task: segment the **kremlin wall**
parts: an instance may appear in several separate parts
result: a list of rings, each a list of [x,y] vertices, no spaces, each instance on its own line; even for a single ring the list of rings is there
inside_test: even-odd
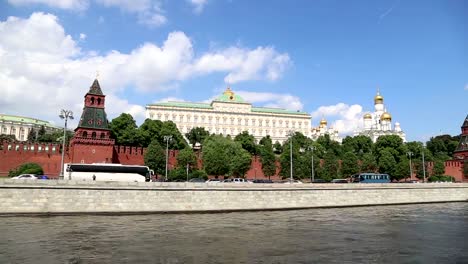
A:
[[[65,150],[64,163],[114,163],[140,165],[144,165],[144,157],[145,149],[140,147],[118,146],[110,136],[110,131],[105,110],[105,97],[96,79],[84,99],[84,106],[80,121],[70,144]],[[42,143],[30,143],[22,141],[16,142],[0,142],[0,176],[7,176],[9,171],[24,163],[31,162],[39,164],[43,169],[45,174],[53,178],[58,178],[60,171],[62,145],[58,144]],[[445,175],[453,176],[457,182],[468,182],[468,178],[463,176],[463,159],[468,159],[468,115],[462,126],[461,140],[454,154],[455,159],[445,162]],[[249,179],[264,178],[259,157],[253,157],[251,167],[245,177]],[[169,169],[175,168],[177,164],[176,157],[177,151],[169,150]],[[280,179],[278,169],[276,175],[270,178],[276,180]],[[431,171],[433,164],[428,162],[428,170]],[[198,164],[202,164],[199,159]]]

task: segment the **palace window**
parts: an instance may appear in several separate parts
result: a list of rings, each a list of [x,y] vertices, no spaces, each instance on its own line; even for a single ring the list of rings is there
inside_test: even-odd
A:
[[[92,132],[92,136],[91,136],[94,140],[96,137],[96,132]]]

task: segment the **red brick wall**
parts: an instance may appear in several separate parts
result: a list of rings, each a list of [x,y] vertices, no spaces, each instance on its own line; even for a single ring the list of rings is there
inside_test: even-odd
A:
[[[56,144],[51,144],[41,143],[37,144],[21,143],[6,143],[6,142],[1,145],[0,156],[0,176],[7,176],[9,171],[25,163],[31,162],[38,163],[43,169],[45,174],[54,177],[58,177],[60,170],[61,158],[60,145]],[[69,153],[65,153],[64,162],[68,162],[70,160]],[[49,149],[46,151],[46,146]],[[56,151],[53,151],[54,147]]]

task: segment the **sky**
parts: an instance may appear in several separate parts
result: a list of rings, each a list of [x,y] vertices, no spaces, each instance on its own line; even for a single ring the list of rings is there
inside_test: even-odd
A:
[[[387,109],[406,133],[409,141],[421,141],[440,134],[458,135],[464,119],[468,113],[468,0],[413,0],[409,1],[389,0],[299,0],[293,1],[261,0],[5,0],[0,3],[0,113],[38,118],[63,127],[63,121],[58,116],[61,109],[73,110],[75,118],[68,126],[75,128],[83,107],[83,98],[96,76],[106,97],[106,112],[110,120],[125,112],[132,114],[139,125],[144,121],[146,104],[165,101],[209,102],[224,91],[227,86],[254,105],[306,111],[311,114],[313,126],[317,126],[324,116],[330,125],[339,130],[341,136],[351,135],[362,123],[362,115],[374,110],[373,98],[379,88]]]

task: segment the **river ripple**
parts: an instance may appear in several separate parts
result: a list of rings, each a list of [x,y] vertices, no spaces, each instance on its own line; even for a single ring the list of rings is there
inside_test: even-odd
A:
[[[0,263],[468,263],[468,203],[437,204],[301,210],[291,211],[245,212],[210,214],[165,214],[122,216],[83,216],[27,217],[2,217],[0,228]]]

